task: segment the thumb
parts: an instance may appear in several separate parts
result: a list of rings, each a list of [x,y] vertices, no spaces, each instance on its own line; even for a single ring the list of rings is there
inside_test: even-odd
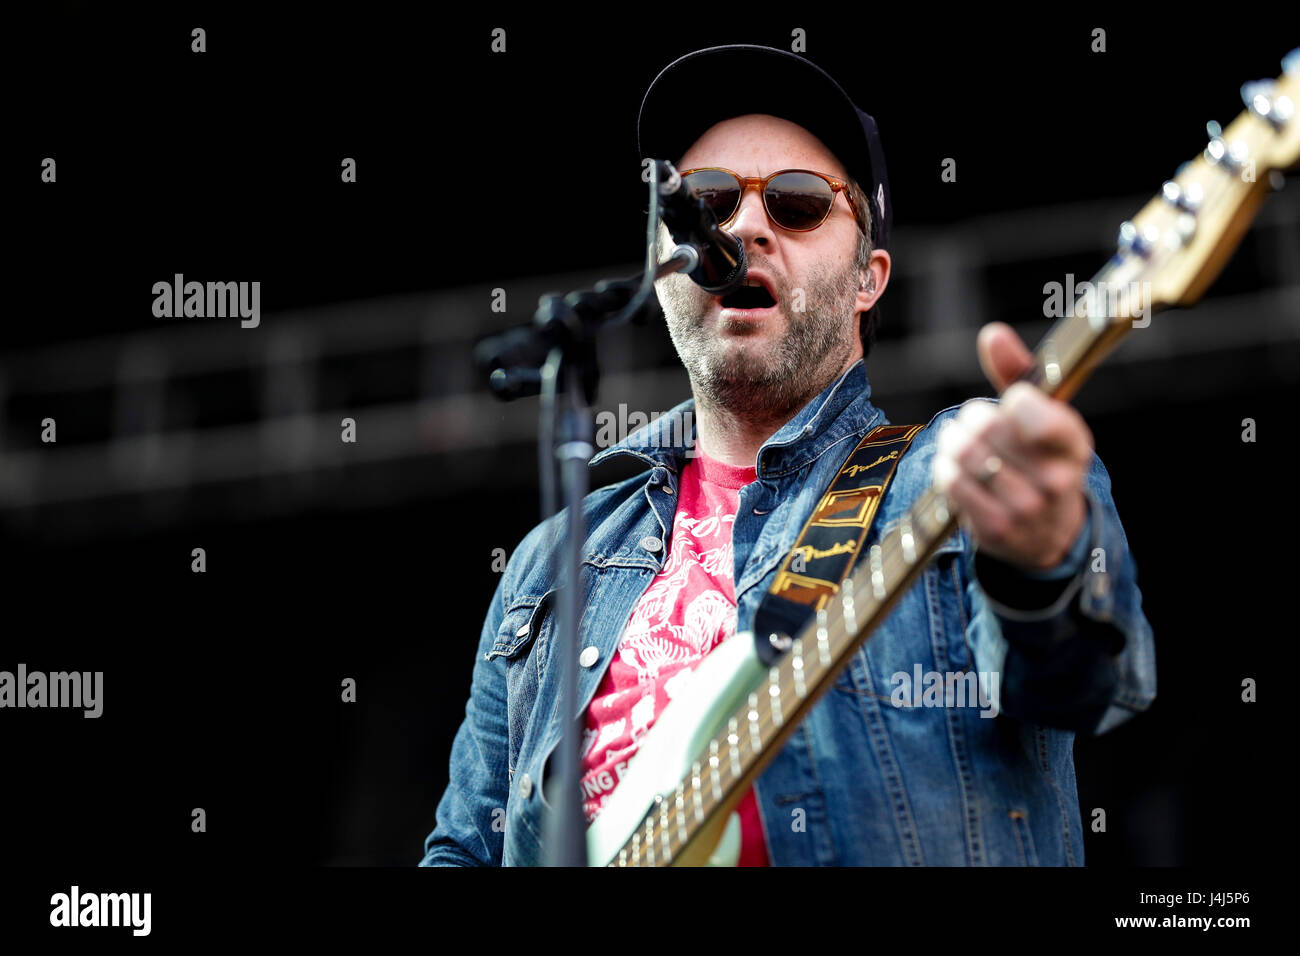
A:
[[[1035,363],[1033,355],[1010,326],[1001,322],[991,322],[982,327],[977,338],[977,353],[984,374],[999,394]]]

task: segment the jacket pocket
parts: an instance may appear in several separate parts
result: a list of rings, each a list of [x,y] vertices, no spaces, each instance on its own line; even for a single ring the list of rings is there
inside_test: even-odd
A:
[[[489,661],[499,657],[510,659],[515,658],[526,652],[539,635],[546,620],[546,613],[554,588],[538,598],[519,598],[505,613],[493,647],[485,659]]]
[[[499,660],[504,669],[507,718],[509,734],[509,776],[513,781],[513,769],[517,767],[520,753],[536,704],[549,641],[553,615],[548,613],[553,589],[538,598],[517,600],[505,613],[493,648],[486,656],[487,661]]]

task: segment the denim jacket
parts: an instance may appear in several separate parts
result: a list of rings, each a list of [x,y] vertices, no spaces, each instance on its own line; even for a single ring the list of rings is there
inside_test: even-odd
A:
[[[1148,707],[1155,695],[1154,647],[1125,534],[1111,498],[1109,475],[1094,452],[1085,485],[1089,517],[1071,553],[1051,571],[1028,572],[977,551],[961,526],[940,547],[919,577],[753,784],[773,865],[1083,865],[1084,857],[1072,746],[1075,733],[1100,734]],[[543,815],[551,807],[542,786],[559,736],[559,667],[550,667],[563,514],[534,527],[511,556],[481,630],[465,717],[453,741],[449,778],[420,865],[534,865],[542,862]],[[585,710],[615,653],[631,610],[666,561],[687,440],[666,426],[694,406],[690,400],[592,458],[592,465],[622,454],[645,463],[644,474],[591,492],[585,503],[588,531],[581,574],[579,701]],[[733,531],[738,631],[751,627],[757,607],[824,489],[860,436],[889,420],[872,404],[864,364],[858,361],[765,442],[756,456],[757,480],[741,489]],[[960,410],[955,405],[936,414],[900,459],[865,544],[887,535],[929,483],[938,427]],[[975,671],[985,695],[922,694],[922,686]]]

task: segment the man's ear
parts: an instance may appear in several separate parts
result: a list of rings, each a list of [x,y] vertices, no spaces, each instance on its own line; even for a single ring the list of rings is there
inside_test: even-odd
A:
[[[865,312],[874,306],[881,296],[888,283],[891,267],[891,260],[888,252],[881,250],[875,250],[870,255],[867,267],[860,271],[858,293],[854,311]]]

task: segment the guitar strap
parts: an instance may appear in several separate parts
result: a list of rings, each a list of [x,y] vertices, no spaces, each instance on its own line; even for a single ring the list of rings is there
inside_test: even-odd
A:
[[[884,493],[901,457],[922,425],[880,425],[868,433],[852,450],[819,501],[756,612],[753,631],[757,637],[774,633],[795,636],[814,613],[826,606],[855,566]]]

